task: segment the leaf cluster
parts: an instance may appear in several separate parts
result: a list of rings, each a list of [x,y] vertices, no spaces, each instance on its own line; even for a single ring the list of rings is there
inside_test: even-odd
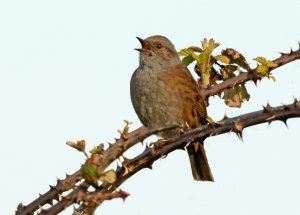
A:
[[[184,65],[188,66],[195,62],[194,71],[198,74],[201,85],[200,87],[205,89],[235,77],[244,72],[252,71],[244,56],[239,52],[232,48],[223,49],[220,54],[214,55],[213,52],[221,45],[213,39],[204,39],[201,43],[201,47],[194,46],[180,50],[178,54],[183,57],[182,61]],[[241,107],[242,103],[249,100],[250,96],[246,88],[244,83],[238,83],[231,87],[223,90],[219,95],[224,100],[225,104],[231,107]],[[276,80],[269,71],[273,68],[277,67],[277,64],[262,57],[258,57],[254,59],[261,64],[256,67],[256,69],[260,78],[267,77]]]

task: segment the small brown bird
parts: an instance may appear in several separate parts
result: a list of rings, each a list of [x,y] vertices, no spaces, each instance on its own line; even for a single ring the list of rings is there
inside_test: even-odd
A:
[[[130,84],[131,99],[134,108],[143,125],[151,129],[159,129],[174,126],[186,127],[187,125],[192,128],[198,127],[206,123],[207,112],[205,104],[199,92],[198,85],[185,65],[182,64],[175,48],[168,38],[163,36],[157,35],[148,38],[144,40],[138,37],[136,38],[140,41],[142,48],[137,49],[140,53],[140,64],[132,76]],[[210,181],[214,181],[206,156],[203,143],[197,142],[193,142],[187,146],[187,149],[191,165],[193,176],[195,180]],[[168,138],[175,133],[175,129],[170,131],[164,131],[157,134],[164,138]]]

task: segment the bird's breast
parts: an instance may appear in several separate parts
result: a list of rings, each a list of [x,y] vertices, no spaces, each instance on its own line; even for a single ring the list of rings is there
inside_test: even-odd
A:
[[[158,71],[148,67],[144,67],[142,68],[138,68],[134,73],[131,79],[130,89],[131,93],[131,98],[134,108],[142,123],[146,126],[150,128],[159,129],[170,126],[183,124],[182,119],[182,108],[180,105],[180,100],[179,96],[174,94],[174,92],[168,87],[166,82],[160,79],[161,75],[164,71]]]

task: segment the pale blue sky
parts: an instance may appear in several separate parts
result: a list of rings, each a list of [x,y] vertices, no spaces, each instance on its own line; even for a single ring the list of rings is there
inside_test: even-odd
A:
[[[134,36],[147,37],[157,33],[169,37],[178,49],[191,45],[198,45],[204,37],[212,37],[221,44],[219,51],[223,48],[232,47],[243,53],[253,67],[253,58],[260,55],[270,59],[278,57],[278,52],[296,48],[300,37],[300,4],[299,0],[273,1],[199,1],[194,0],[176,1],[56,1],[29,1],[0,1],[0,91],[1,105],[0,109],[1,153],[0,159],[1,177],[1,214],[13,214],[19,201],[26,204],[48,189],[49,184],[54,184],[57,177],[62,178],[65,172],[71,173],[78,169],[84,160],[84,156],[65,145],[65,141],[85,139],[89,149],[102,142],[112,141],[117,135],[117,130],[123,127],[123,119],[133,120],[135,129],[141,125],[137,118],[131,105],[129,94],[129,81],[132,73],[138,65],[138,53],[132,49],[140,46]],[[99,209],[98,214],[168,214],[213,215],[226,214],[231,215],[300,214],[299,202],[300,186],[299,158],[300,148],[299,139],[300,119],[288,120],[289,130],[280,122],[260,125],[245,130],[243,143],[233,134],[226,134],[211,138],[206,141],[207,154],[216,182],[212,183],[193,182],[186,152],[177,150],[166,158],[155,163],[153,171],[143,170],[122,185],[122,189],[131,194],[124,204],[121,200],[106,201]],[[300,60],[273,72],[277,81],[262,80],[257,89],[252,83],[247,84],[252,99],[240,109],[229,109],[218,98],[212,99],[208,112],[216,120],[220,119],[226,111],[229,116],[258,110],[269,101],[273,106],[292,102],[293,96],[300,97]],[[142,146],[137,146],[127,154],[133,156],[141,152]],[[69,210],[61,214],[70,214]]]

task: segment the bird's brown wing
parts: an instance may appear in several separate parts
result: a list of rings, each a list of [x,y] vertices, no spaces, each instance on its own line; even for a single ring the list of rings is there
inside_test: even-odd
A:
[[[187,123],[190,127],[198,127],[202,124],[206,123],[207,114],[205,102],[201,97],[198,87],[197,83],[194,79],[189,71],[185,65],[179,64],[165,71],[162,77],[165,84],[169,89],[172,93],[178,97],[178,101],[177,105],[182,108],[182,116],[179,116],[182,121]],[[197,141],[190,143],[187,147],[187,149],[191,165],[192,173],[195,180],[208,181],[214,181],[207,159],[203,143]]]
[[[178,99],[178,105],[180,105],[182,109],[182,118],[187,122],[190,127],[198,127],[206,121],[207,115],[206,106],[204,101],[201,97],[197,83],[186,66],[182,64],[179,64],[165,71],[161,78],[171,90],[173,94],[177,95]]]

